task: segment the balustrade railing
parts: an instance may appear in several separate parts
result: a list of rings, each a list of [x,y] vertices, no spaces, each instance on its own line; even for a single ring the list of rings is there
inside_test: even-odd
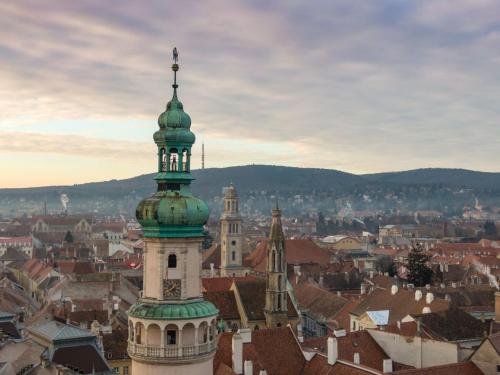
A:
[[[184,359],[200,355],[207,354],[215,350],[217,345],[216,341],[209,342],[201,344],[184,346],[170,345],[163,347],[152,346],[137,344],[129,341],[128,346],[128,351],[130,355],[139,357],[155,359]]]

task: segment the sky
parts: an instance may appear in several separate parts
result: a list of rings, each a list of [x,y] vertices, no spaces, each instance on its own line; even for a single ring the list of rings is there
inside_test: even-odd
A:
[[[151,136],[157,128],[157,119],[172,95],[172,47],[179,48],[179,97],[192,119],[192,131],[197,135],[192,164],[195,169],[201,166],[201,142],[205,143],[206,167],[255,164],[267,164],[338,169],[355,174],[432,167],[462,168],[500,172],[500,0],[377,0],[245,1],[87,0],[83,1],[43,0],[0,1],[0,187],[16,187],[69,184],[125,178],[154,171],[156,150]]]

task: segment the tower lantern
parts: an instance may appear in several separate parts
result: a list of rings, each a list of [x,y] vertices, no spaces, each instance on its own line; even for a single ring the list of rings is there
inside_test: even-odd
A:
[[[142,297],[129,309],[129,329],[128,352],[132,360],[132,374],[160,375],[213,374],[213,359],[217,346],[216,320],[218,311],[213,304],[203,299],[201,284],[201,248],[204,235],[204,226],[208,219],[208,208],[204,201],[194,196],[189,189],[193,178],[190,171],[191,149],[195,141],[195,135],[190,131],[191,120],[177,96],[178,53],[174,48],[174,62],[172,66],[174,73],[173,96],[158,120],[159,130],[155,132],[153,137],[158,149],[158,166],[155,178],[157,185],[156,193],[140,202],[136,211],[136,216],[143,229],[144,237],[144,272]]]

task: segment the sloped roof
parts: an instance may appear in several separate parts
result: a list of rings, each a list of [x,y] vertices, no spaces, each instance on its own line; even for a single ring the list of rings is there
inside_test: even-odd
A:
[[[250,321],[251,320],[265,320],[264,310],[265,306],[266,282],[264,279],[260,279],[252,281],[236,281],[235,284],[237,289],[244,309]],[[298,315],[288,294],[287,295],[287,314],[289,318],[296,318]]]
[[[90,345],[82,345],[78,346],[72,346],[60,348],[55,350],[52,360],[54,362],[65,366],[70,365],[84,371],[85,374],[89,374],[110,371],[110,369],[100,354],[94,346]]]
[[[285,259],[288,264],[293,264],[297,265],[305,263],[316,263],[324,265],[329,264],[330,259],[330,255],[328,250],[320,247],[310,239],[287,239],[285,242]],[[267,247],[268,241],[262,241],[252,253],[244,259],[244,265],[251,267],[258,272],[265,272],[267,264]]]
[[[368,311],[385,310],[390,310],[388,324],[392,324],[402,319],[406,316],[412,314],[421,314],[424,307],[430,307],[432,313],[449,309],[450,303],[442,299],[434,298],[433,302],[428,306],[425,295],[418,301],[415,300],[415,291],[402,288],[400,288],[396,294],[392,295],[390,290],[376,289],[365,298],[351,313],[357,316],[360,316]]]
[[[257,278],[253,276],[243,276],[241,277],[220,277],[206,278],[202,278],[202,284],[204,291],[210,292],[225,291],[229,291],[234,281],[253,281]]]
[[[243,344],[243,360],[251,360],[253,364],[254,374],[258,374],[262,370],[266,370],[269,375],[302,375],[306,362],[301,349],[292,331],[289,327],[283,327],[274,329],[254,330],[251,334],[251,343],[247,343]],[[214,367],[215,371],[223,364],[232,369],[232,333],[224,333],[220,335],[218,349],[214,359]]]
[[[389,310],[378,310],[376,311],[367,311],[366,313],[375,324],[379,326],[380,325],[387,325],[389,320]]]
[[[482,338],[488,329],[488,324],[484,323],[458,308],[452,307],[450,309],[443,311],[425,314],[413,315],[414,317],[419,319],[424,329],[435,336],[435,335],[448,341],[454,341],[472,339]]]
[[[23,261],[29,258],[21,251],[17,249],[8,247],[6,251],[1,257],[0,255],[0,261]]]
[[[383,360],[390,358],[366,330],[350,332],[345,335],[345,336],[337,338],[338,346],[338,359],[353,362],[354,357],[354,353],[359,353],[360,361],[361,366],[362,365],[376,370],[383,371]],[[310,348],[326,354],[327,350],[327,341],[328,337],[326,336],[304,341],[305,342],[301,345],[306,348]]]
[[[240,318],[234,293],[233,291],[216,291],[212,292],[203,292],[204,299],[209,301],[216,306],[219,311],[219,318],[226,320],[231,320],[240,319]]]
[[[417,369],[410,369],[393,372],[393,374],[410,375],[458,375],[456,374],[465,375],[483,375],[483,373],[473,362],[469,361],[470,362],[464,362],[452,364],[437,366],[430,367]]]
[[[208,249],[202,253],[202,268],[205,269],[210,269],[210,264],[212,263],[214,264],[214,268],[216,269],[220,268],[221,262],[221,247],[220,243],[216,243],[218,244],[214,244]]]
[[[499,355],[500,355],[500,332],[494,334],[489,336],[488,339]]]
[[[324,319],[327,321],[331,321],[336,314],[349,302],[349,300],[336,294],[320,288],[307,282],[301,282],[301,283],[293,285],[295,295],[299,305],[300,310],[309,309],[309,314],[317,319]]]
[[[61,323],[56,321],[50,320],[52,321],[45,321],[40,324],[29,327],[28,331],[33,334],[44,338],[49,341],[66,340],[72,340],[78,338],[92,338],[96,337],[89,332],[89,331],[81,329],[78,327]]]
[[[17,328],[13,322],[3,321],[1,322],[0,323],[0,332],[2,332],[15,339],[19,339],[22,337],[21,336]]]

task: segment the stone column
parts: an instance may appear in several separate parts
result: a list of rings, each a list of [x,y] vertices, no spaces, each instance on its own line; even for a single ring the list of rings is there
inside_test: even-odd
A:
[[[178,328],[178,339],[176,345],[177,343],[177,350],[178,354],[176,354],[180,357],[182,357],[183,353],[182,344],[183,329]]]

